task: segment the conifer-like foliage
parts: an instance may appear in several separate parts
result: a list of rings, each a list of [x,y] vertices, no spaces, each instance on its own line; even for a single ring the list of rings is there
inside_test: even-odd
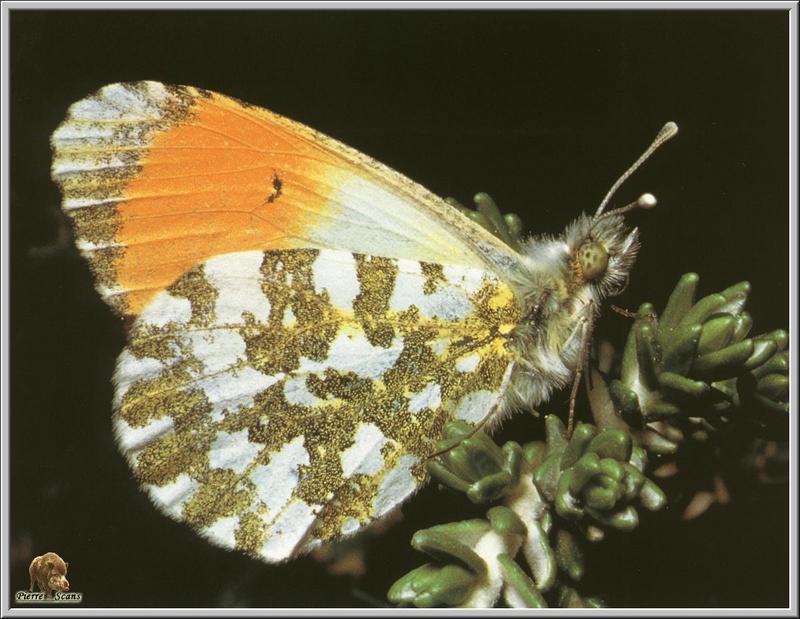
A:
[[[620,355],[613,345],[599,346],[588,372],[587,389],[591,423],[578,423],[571,437],[558,416],[543,414],[544,436],[525,437],[529,442],[510,441],[501,445],[462,422],[450,422],[439,448],[444,452],[427,466],[436,483],[465,495],[463,500],[487,506],[485,518],[440,524],[416,532],[410,543],[429,560],[397,580],[387,594],[394,605],[424,607],[602,607],[603,600],[580,593],[586,569],[585,553],[599,549],[608,532],[631,533],[648,514],[672,505],[678,508],[674,526],[701,515],[713,502],[728,502],[724,474],[730,459],[757,465],[759,478],[771,481],[787,451],[789,403],[789,334],[784,330],[751,335],[753,321],[744,308],[751,288],[746,281],[697,299],[699,276],[689,272],[679,280],[661,313],[650,303],[641,304]],[[489,195],[478,194],[475,212],[452,201],[456,207],[514,247],[519,244],[520,222],[515,215],[501,215]],[[673,496],[661,489],[665,481],[681,490]]]

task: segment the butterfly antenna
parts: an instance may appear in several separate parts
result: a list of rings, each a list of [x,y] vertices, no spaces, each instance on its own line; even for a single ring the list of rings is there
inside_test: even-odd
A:
[[[663,126],[651,144],[644,152],[613,185],[606,195],[595,213],[595,217],[599,217],[616,191],[661,145],[673,137],[678,133],[678,127],[676,123],[670,121]],[[621,209],[617,209],[614,213],[618,214]],[[630,210],[630,205],[624,209]],[[644,195],[652,197],[650,193]]]
[[[657,205],[657,201],[654,195],[649,193],[644,193],[637,200],[626,205],[595,216],[593,221],[593,225],[602,220],[608,217],[619,215],[637,208],[648,209],[653,208]]]

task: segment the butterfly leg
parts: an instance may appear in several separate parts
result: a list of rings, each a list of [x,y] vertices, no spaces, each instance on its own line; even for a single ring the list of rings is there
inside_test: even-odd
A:
[[[644,318],[651,322],[651,323],[655,323],[657,317],[654,313],[650,312],[645,313],[637,312],[633,312],[615,305],[611,304],[610,306],[613,311],[625,317],[630,318],[637,319]]]
[[[587,308],[587,314],[583,321],[581,331],[581,340],[579,357],[569,399],[569,414],[566,435],[567,439],[571,438],[574,427],[575,408],[578,389],[580,383],[583,376],[584,369],[588,364],[591,347],[591,341],[594,325],[594,311],[591,303]]]
[[[460,445],[466,440],[471,438],[481,430],[489,419],[491,419],[497,410],[499,403],[495,403],[492,407],[487,415],[486,415],[472,427],[469,431],[458,437],[455,440],[445,441],[450,443],[440,449],[432,454],[426,457],[426,460],[432,460],[449,452]]]

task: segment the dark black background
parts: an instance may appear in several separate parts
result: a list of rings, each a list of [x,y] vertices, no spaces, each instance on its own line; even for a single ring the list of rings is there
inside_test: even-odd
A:
[[[381,602],[393,580],[425,560],[408,546],[416,529],[483,512],[430,486],[405,507],[405,520],[369,546],[367,576],[357,582],[331,575],[309,558],[273,567],[210,546],[187,529],[161,516],[137,489],[111,438],[111,369],[123,345],[122,326],[94,293],[87,267],[73,248],[52,249],[64,224],[58,210],[59,194],[49,177],[49,137],[70,104],[109,82],[146,79],[204,87],[267,107],[342,140],[440,193],[468,201],[477,190],[491,192],[503,209],[520,213],[530,231],[557,233],[581,210],[593,210],[615,178],[635,159],[665,121],[676,120],[682,131],[619,192],[623,202],[649,190],[660,198],[657,210],[632,215],[642,232],[643,248],[628,291],[616,302],[632,309],[646,299],[662,306],[672,285],[686,270],[700,272],[702,294],[747,278],[755,287],[749,305],[758,332],[788,327],[788,11],[661,11],[211,12],[11,11],[11,571],[11,592],[26,588],[30,557],[53,549],[70,562],[72,589],[84,592],[84,605],[131,606],[361,606]],[[649,517],[638,532],[594,549],[588,590],[619,606],[787,605],[788,525],[786,488],[756,490],[692,523],[682,524],[669,513]],[[533,439],[531,418],[521,417],[506,427],[502,438]],[[619,343],[630,323],[611,314],[599,328]],[[563,410],[564,394],[553,400],[553,410]]]

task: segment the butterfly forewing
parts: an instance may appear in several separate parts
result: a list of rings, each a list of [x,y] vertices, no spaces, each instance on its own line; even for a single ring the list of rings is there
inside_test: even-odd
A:
[[[261,108],[197,88],[142,82],[110,85],[70,107],[67,119],[53,134],[53,179],[62,187],[64,209],[72,219],[78,246],[91,263],[100,294],[121,314],[137,315],[158,293],[191,268],[219,254],[256,249],[332,248],[367,254],[501,270],[515,264],[515,255],[506,246],[422,187],[373,160],[317,132]]]

